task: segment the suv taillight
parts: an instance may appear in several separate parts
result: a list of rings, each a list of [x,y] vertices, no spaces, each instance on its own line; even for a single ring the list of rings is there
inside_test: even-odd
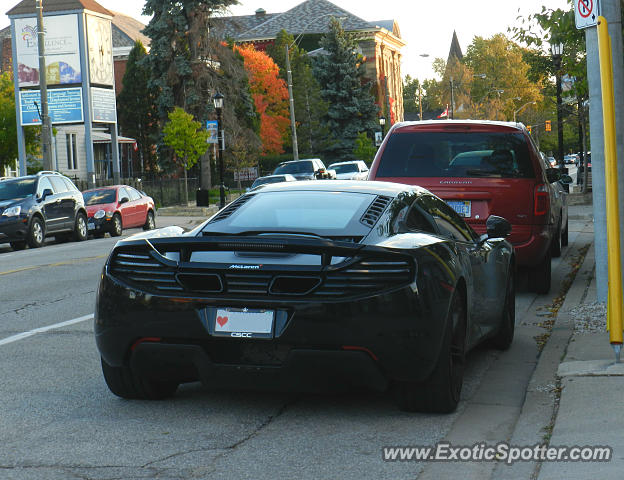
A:
[[[549,206],[549,198],[547,186],[544,184],[540,184],[535,187],[534,204],[534,215],[537,216],[544,215],[548,212]]]

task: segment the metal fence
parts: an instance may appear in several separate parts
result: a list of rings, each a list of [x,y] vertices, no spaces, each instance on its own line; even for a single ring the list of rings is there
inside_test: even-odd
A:
[[[184,204],[184,178],[164,178],[148,180],[143,179],[139,180],[135,178],[121,178],[119,184],[130,185],[152,197],[157,207],[180,205]],[[195,194],[200,181],[196,178],[188,178],[188,188],[189,202],[195,202]],[[86,181],[75,178],[73,178],[74,183],[82,192],[88,188]],[[95,187],[108,186],[115,184],[111,178],[106,180],[98,180]]]

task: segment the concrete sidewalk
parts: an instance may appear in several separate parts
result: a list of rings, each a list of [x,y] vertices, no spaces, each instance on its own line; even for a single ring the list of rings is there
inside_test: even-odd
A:
[[[624,478],[624,417],[622,413],[624,405],[624,364],[614,364],[614,354],[606,330],[606,306],[597,302],[595,276],[595,254],[593,246],[593,223],[588,221],[585,233],[591,235],[592,243],[556,317],[549,339],[539,357],[537,366],[530,381],[522,411],[509,442],[512,446],[533,446],[537,444],[546,444],[553,447],[596,446],[612,447],[612,458],[609,462],[587,461],[564,461],[518,462],[511,466],[498,464],[491,478],[533,480],[585,480],[596,477],[603,480]],[[593,219],[592,203],[576,206],[570,210],[571,218]]]

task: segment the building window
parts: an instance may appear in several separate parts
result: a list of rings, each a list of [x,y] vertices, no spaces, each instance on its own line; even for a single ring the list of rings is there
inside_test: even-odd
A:
[[[74,170],[78,169],[77,146],[77,135],[74,133],[67,133],[66,136],[67,168],[70,170]]]

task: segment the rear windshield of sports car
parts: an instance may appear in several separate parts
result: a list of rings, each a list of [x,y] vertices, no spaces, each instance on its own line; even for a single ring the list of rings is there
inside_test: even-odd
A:
[[[209,222],[202,231],[207,232],[223,232],[227,233],[254,232],[298,232],[322,235],[361,235],[369,232],[370,228],[360,223],[363,214],[376,198],[376,194],[346,192],[310,191],[289,191],[287,192],[261,192],[254,195],[226,219]]]
[[[460,177],[531,178],[535,176],[526,139],[521,133],[491,132],[412,132],[398,133],[391,135],[385,148],[377,172],[377,177]]]

